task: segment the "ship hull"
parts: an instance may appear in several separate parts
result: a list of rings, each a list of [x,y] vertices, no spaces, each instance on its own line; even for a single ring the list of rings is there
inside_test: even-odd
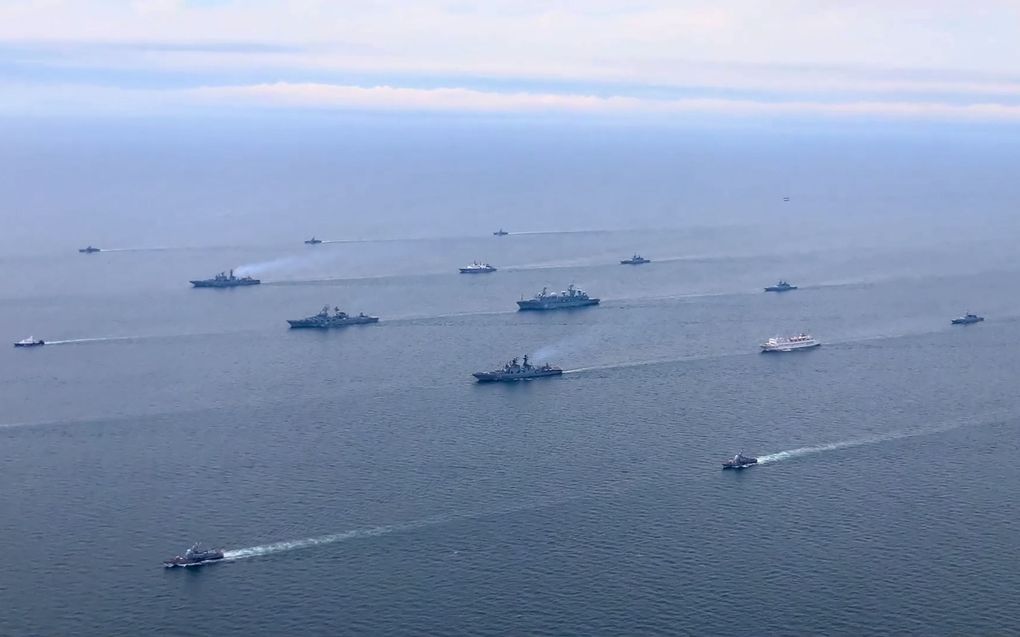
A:
[[[518,301],[519,310],[524,311],[545,311],[563,309],[570,309],[598,305],[601,300],[596,298],[583,301],[579,301],[551,303],[544,303],[540,301],[532,300],[526,300]]]
[[[724,470],[740,470],[755,466],[758,462],[752,462],[748,463],[743,463],[739,464],[731,463],[723,463],[722,468]]]
[[[223,555],[218,557],[215,557],[198,560],[190,560],[186,559],[165,561],[163,564],[165,568],[184,568],[201,566],[207,564],[218,562],[224,560]]]
[[[638,261],[630,260],[622,260],[619,264],[630,265],[637,265],[646,264],[652,262],[649,260],[642,260]]]
[[[797,286],[784,287],[780,288],[780,287],[771,286],[769,287],[765,287],[764,290],[766,292],[784,292],[796,290],[798,289]]]
[[[37,347],[42,346],[46,343],[43,341],[37,341],[39,342],[25,343],[14,343],[14,347],[22,348]]]
[[[343,322],[326,323],[304,320],[288,320],[290,327],[296,329],[326,329],[348,327],[346,326],[378,323],[379,317],[365,317],[361,318],[350,319]]]
[[[538,378],[562,375],[562,370],[558,369],[544,371],[525,374],[516,374],[510,375],[497,372],[480,372],[472,374],[479,383],[504,382],[512,382],[523,381]]]
[[[981,319],[970,320],[958,319],[954,319],[950,322],[955,325],[968,325],[978,323],[983,321],[985,319],[981,318]]]
[[[238,281],[226,283],[221,283],[199,280],[194,280],[189,282],[196,288],[225,288],[242,287],[255,285],[259,285],[261,281],[257,279],[253,280],[247,281]]]
[[[822,343],[815,343],[798,345],[762,346],[761,345],[762,353],[786,353],[813,349],[819,347]]]
[[[482,274],[495,272],[496,268],[483,269],[461,268],[460,267],[459,272],[465,274]]]

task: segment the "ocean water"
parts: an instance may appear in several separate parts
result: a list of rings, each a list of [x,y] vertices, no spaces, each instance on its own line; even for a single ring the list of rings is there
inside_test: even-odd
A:
[[[545,634],[550,635],[721,634],[738,624],[752,634],[1017,634],[1016,575],[1020,342],[1020,266],[1016,259],[1018,192],[1007,159],[1017,148],[1007,137],[898,135],[799,136],[507,124],[310,122],[266,128],[136,124],[10,129],[0,156],[0,194],[7,233],[0,237],[0,333],[11,342],[32,334],[50,343],[34,350],[0,348],[0,600],[0,633],[15,635]],[[526,353],[568,370],[562,377],[515,385],[477,386],[470,375]],[[603,299],[599,307],[552,313],[516,313],[514,300],[572,283]],[[321,333],[287,330],[286,319],[313,314],[325,303],[381,316],[380,324]],[[196,540],[226,549],[229,560],[197,569],[165,571],[160,563]],[[812,332],[824,347],[791,355],[761,356],[757,344],[771,335]],[[258,275],[261,287],[197,291],[186,282],[229,268]],[[761,467],[724,473],[719,463],[738,451],[762,457]],[[492,275],[461,276],[456,269],[477,258],[501,268]],[[948,320],[969,310],[984,314],[986,323],[958,328]],[[781,277],[802,287],[782,296],[760,290]],[[637,250],[654,262],[638,268],[617,264]],[[77,254],[89,242],[104,252]],[[312,233],[328,243],[305,246]]]

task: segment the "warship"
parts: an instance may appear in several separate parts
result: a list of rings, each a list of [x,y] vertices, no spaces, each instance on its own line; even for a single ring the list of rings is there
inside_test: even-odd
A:
[[[774,337],[770,338],[760,346],[763,353],[778,352],[789,352],[799,350],[814,348],[820,346],[819,342],[809,335],[803,333],[789,337]]]
[[[757,458],[745,456],[741,453],[737,453],[732,459],[722,463],[722,469],[735,469],[737,470],[746,468],[754,465],[758,462]]]
[[[195,543],[192,547],[187,550],[183,556],[179,555],[164,561],[163,565],[167,568],[198,566],[206,563],[223,560],[225,556],[223,550],[213,549],[206,550],[201,548],[199,543]]]
[[[202,287],[217,288],[239,287],[242,286],[259,285],[261,281],[250,276],[236,277],[233,270],[229,270],[229,274],[221,272],[211,279],[197,280],[189,281],[196,288]]]
[[[635,253],[631,258],[622,260],[621,259],[620,264],[633,265],[645,264],[651,261]]]
[[[321,242],[323,241],[318,239],[314,236],[309,239],[304,241],[305,244],[314,245],[320,244],[324,242]]]
[[[324,306],[320,312],[313,316],[302,319],[288,320],[291,328],[316,328],[325,329],[360,324],[375,323],[379,321],[379,317],[369,316],[362,313],[355,316],[350,315],[345,312],[341,311],[338,307],[334,307],[332,315],[328,306]]]
[[[100,252],[101,250],[90,245],[85,248],[79,249],[79,253],[85,253],[89,254],[93,253]]]
[[[541,366],[535,366],[530,363],[527,355],[524,355],[522,363],[518,363],[518,359],[514,358],[501,369],[488,372],[477,372],[473,374],[478,382],[512,382],[542,377],[562,375],[562,369],[545,364]]]
[[[497,271],[497,268],[487,263],[481,263],[476,261],[467,266],[459,268],[460,273],[472,274],[485,273],[489,273]]]
[[[584,291],[576,288],[571,284],[567,290],[556,293],[551,293],[544,287],[541,292],[531,299],[523,299],[517,302],[520,310],[548,310],[581,307],[599,304],[600,299],[591,297]]]
[[[30,337],[14,343],[14,347],[32,347],[45,345],[45,341],[41,339],[35,339],[31,335]]]
[[[780,280],[776,285],[768,286],[763,289],[767,292],[782,292],[794,290],[798,289],[797,286],[791,284],[784,280]]]
[[[976,323],[984,321],[984,317],[979,316],[971,313],[964,314],[964,316],[957,318],[951,320],[951,323],[956,325],[963,324],[963,325]]]
[[[505,236],[511,234],[501,228],[497,231],[493,232],[493,235],[498,236]]]

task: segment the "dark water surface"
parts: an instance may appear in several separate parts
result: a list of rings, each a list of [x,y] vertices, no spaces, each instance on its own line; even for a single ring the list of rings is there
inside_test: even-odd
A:
[[[923,142],[888,142],[882,155],[864,143],[785,144],[629,139],[619,130],[607,141],[502,137],[473,143],[463,134],[373,145],[367,132],[351,140],[205,152],[177,142],[44,144],[23,139],[3,154],[5,217],[17,222],[0,259],[0,335],[12,342],[31,334],[53,343],[30,351],[0,347],[0,633],[125,635],[434,634],[724,634],[737,624],[748,634],[1016,634],[1017,519],[1020,340],[1020,274],[1013,182],[992,156],[967,145],[956,160],[930,153]],[[478,386],[469,375],[525,352],[569,370],[563,377],[513,386]],[[556,313],[516,313],[515,299],[571,282],[604,299],[600,307]],[[382,323],[326,333],[287,330],[285,319],[309,315],[326,303],[379,315]],[[231,561],[184,572],[159,565],[196,539],[227,549]],[[186,280],[241,266],[265,280],[258,288],[194,291]],[[795,355],[761,356],[756,345],[769,336],[805,330],[825,346]],[[739,450],[763,457],[763,465],[741,473],[721,472],[719,462]],[[477,258],[502,268],[492,275],[463,276],[455,269]],[[763,294],[760,287],[783,277],[802,287],[789,295]],[[970,310],[989,317],[982,325],[951,328],[949,319]],[[40,189],[33,167],[50,166],[55,189]],[[616,264],[636,250],[654,261],[636,268]],[[78,255],[86,243],[118,250]],[[302,245],[312,233],[337,243]],[[492,237],[499,226],[522,234]],[[106,182],[114,165],[126,178]]]

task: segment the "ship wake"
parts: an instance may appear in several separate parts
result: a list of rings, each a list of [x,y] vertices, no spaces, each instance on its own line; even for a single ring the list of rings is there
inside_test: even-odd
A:
[[[106,337],[84,338],[75,339],[53,340],[44,341],[47,346],[52,345],[73,344],[78,343],[101,342],[120,341],[135,340],[142,337],[132,336],[116,336],[112,337]]]

